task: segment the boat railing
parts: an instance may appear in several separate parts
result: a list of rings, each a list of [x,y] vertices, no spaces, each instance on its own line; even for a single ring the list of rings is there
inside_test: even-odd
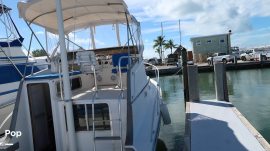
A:
[[[155,69],[155,77],[157,80],[157,95],[155,96],[160,97],[160,91],[161,91],[160,87],[159,72],[159,68],[158,70],[157,66],[154,65],[149,63],[144,62],[144,64],[148,65]],[[155,113],[155,110],[153,110],[153,114],[156,114],[158,115],[160,113],[159,110],[160,112],[159,105],[159,104],[156,100],[154,103],[154,106],[156,106],[156,110],[157,112]],[[152,118],[152,129],[154,129],[154,118]],[[153,136],[152,134],[151,139],[153,139],[154,135]],[[159,98],[156,99],[159,100]]]
[[[157,85],[159,88],[159,82],[160,84],[159,77],[159,69],[157,68],[158,67],[154,65],[149,63],[144,62],[144,64],[148,65],[154,68],[155,70],[155,77],[157,80]]]
[[[126,59],[139,58],[135,56],[123,56],[119,58],[118,65],[119,76],[120,82],[120,87],[122,91],[123,89],[123,82],[122,79],[123,81],[122,76],[122,71],[121,67],[122,69],[121,65],[121,61],[124,59]],[[128,70],[130,70],[129,68]]]
[[[154,68],[155,69],[155,73],[157,81],[157,97],[160,97],[161,91],[160,87],[159,72],[159,68],[158,70],[157,66],[154,65],[149,63],[144,62],[144,64],[148,65]],[[157,104],[155,104],[157,107],[157,112],[158,110],[157,114],[159,114],[159,107],[158,109],[159,105],[156,101],[155,103]]]
[[[29,75],[33,75],[34,73],[34,67],[48,65],[49,66],[52,64],[48,63],[40,63],[42,64],[38,63],[38,64],[35,62],[27,62],[29,63],[25,66],[30,67],[31,67],[31,74]]]
[[[17,71],[20,75],[22,78],[23,76],[23,75],[19,69],[17,67],[10,57],[8,56],[2,48],[0,45],[0,52],[1,52],[6,56],[9,61]]]

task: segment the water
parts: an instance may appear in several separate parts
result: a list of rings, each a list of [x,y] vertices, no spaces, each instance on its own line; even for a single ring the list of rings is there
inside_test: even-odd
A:
[[[250,122],[264,137],[270,143],[270,69],[257,69],[255,70],[229,71],[227,73],[227,79],[229,94],[229,99],[237,108]],[[172,124],[162,126],[160,132],[160,138],[166,142],[167,148],[171,151],[179,151],[182,149],[184,142],[183,138],[184,134],[184,130],[185,120],[183,91],[182,76],[167,76],[160,78],[160,83],[164,100],[168,105],[172,120]],[[215,99],[214,77],[213,73],[200,73],[199,77],[200,99]]]

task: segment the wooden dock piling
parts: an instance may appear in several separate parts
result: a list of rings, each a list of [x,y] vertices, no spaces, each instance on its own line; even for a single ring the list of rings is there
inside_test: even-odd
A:
[[[221,101],[225,101],[229,102],[228,91],[227,84],[226,71],[225,71],[226,69],[225,64],[221,63],[216,63],[215,65],[214,63],[215,79],[215,84],[216,96],[216,100]]]
[[[188,67],[187,65],[188,79],[188,83],[189,87],[188,85],[189,91],[189,100],[192,101],[199,101],[200,99],[199,94],[198,79],[198,67],[195,65],[189,65]]]

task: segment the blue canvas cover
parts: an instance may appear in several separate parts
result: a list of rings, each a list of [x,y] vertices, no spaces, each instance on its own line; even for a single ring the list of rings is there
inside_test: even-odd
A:
[[[121,57],[128,56],[128,53],[120,53],[116,54],[113,54],[112,57],[112,62],[114,67],[118,67],[118,64]],[[120,63],[121,71],[122,73],[127,72],[127,68],[126,68],[128,64],[128,58],[123,58]],[[112,68],[112,73],[117,73],[117,68],[113,69]]]

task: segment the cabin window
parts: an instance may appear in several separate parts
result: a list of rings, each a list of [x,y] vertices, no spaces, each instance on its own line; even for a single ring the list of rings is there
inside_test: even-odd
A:
[[[220,43],[224,43],[226,41],[224,39],[220,39]]]
[[[71,90],[75,90],[81,88],[82,86],[81,78],[79,77],[75,78],[74,78],[70,80],[71,88]],[[56,86],[57,90],[57,94],[60,95],[60,82],[57,82]]]
[[[199,46],[201,45],[201,41],[196,41],[196,45]]]
[[[109,109],[108,104],[102,103],[104,104],[95,104],[94,106],[95,110],[94,108],[95,127],[95,130],[110,130],[110,126]],[[92,106],[91,104],[87,104],[88,121],[89,126],[89,130],[92,130],[93,126],[92,113]]]
[[[85,105],[81,104],[79,105],[73,105],[74,122],[76,132],[77,131],[86,131],[87,129],[87,125],[85,115],[86,115],[85,112]]]
[[[74,120],[75,126],[75,130],[78,131],[92,131],[93,129],[93,125],[92,108],[92,104],[87,104],[85,105],[73,105]],[[109,110],[108,104],[102,103],[98,104],[95,104],[94,107],[94,115],[95,121],[94,126],[95,124],[95,130],[109,130],[111,129],[110,125],[110,121]]]
[[[81,78],[79,77],[77,78],[75,78],[71,79],[71,90],[73,90],[81,88],[82,86]]]

